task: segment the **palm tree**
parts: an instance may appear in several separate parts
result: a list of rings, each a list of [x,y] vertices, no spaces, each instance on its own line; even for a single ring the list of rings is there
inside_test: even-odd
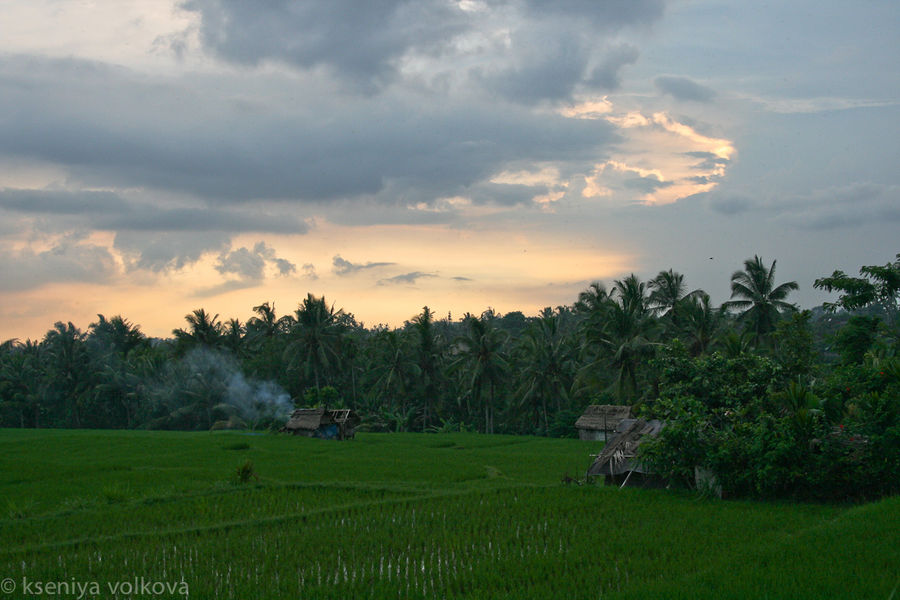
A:
[[[324,297],[318,298],[309,293],[295,312],[295,322],[290,334],[291,339],[284,352],[290,362],[296,362],[302,365],[305,377],[313,379],[314,386],[318,394],[321,388],[320,384],[323,376],[339,359],[339,348],[341,333],[340,318],[344,315],[343,310],[335,311],[334,306],[328,306]]]
[[[574,307],[575,311],[580,313],[589,314],[600,309],[609,297],[607,290],[602,282],[595,281],[591,283],[587,290],[580,293]]]
[[[469,389],[477,403],[487,386],[488,395],[484,402],[485,433],[493,433],[493,421],[497,387],[501,382],[508,366],[505,354],[505,347],[508,335],[492,325],[490,320],[467,314],[464,319],[466,333],[455,341],[458,357],[452,366],[466,370]]]
[[[223,332],[223,345],[234,353],[235,356],[240,357],[245,354],[245,339],[246,327],[236,318],[232,318],[224,325]]]
[[[679,316],[679,329],[685,337],[686,343],[691,356],[698,356],[707,352],[718,336],[722,321],[722,314],[720,309],[716,309],[711,306],[709,295],[701,291],[696,294],[689,295],[681,300],[677,306]]]
[[[744,261],[744,270],[735,271],[731,277],[731,300],[723,304],[724,308],[740,310],[739,320],[743,321],[747,330],[751,332],[755,343],[759,345],[766,336],[774,330],[783,313],[797,310],[796,306],[785,301],[789,294],[799,288],[795,280],[775,286],[775,271],[776,261],[767,269],[759,255]]]
[[[257,314],[248,320],[246,327],[246,332],[249,337],[255,340],[274,338],[277,334],[289,331],[295,320],[289,315],[278,318],[275,311],[275,307],[274,303],[264,302],[263,304],[253,307],[253,312]]]
[[[108,321],[103,314],[98,314],[98,321],[89,325],[89,341],[104,347],[102,351],[113,351],[119,354],[124,360],[134,350],[147,344],[146,336],[140,331],[139,326],[134,325],[120,315],[113,316]]]
[[[197,346],[216,347],[222,343],[223,325],[218,321],[219,314],[210,316],[204,309],[200,308],[185,316],[185,320],[189,323],[189,331],[178,328],[172,331],[177,341],[182,348]]]
[[[46,382],[44,377],[41,347],[30,339],[23,344],[12,338],[0,345],[0,397],[3,403],[18,409],[20,427],[25,427],[27,422],[34,428],[41,428],[41,415],[47,408],[45,395]]]
[[[67,427],[81,428],[81,409],[92,386],[90,362],[90,357],[85,344],[87,336],[71,323],[57,322],[45,336],[41,345],[47,365],[47,370],[56,393],[58,402],[64,407]]]
[[[408,420],[414,413],[409,406],[411,384],[420,376],[419,367],[412,352],[412,346],[404,334],[395,330],[383,330],[375,337],[380,356],[376,363],[376,370],[379,375],[374,387],[380,391],[380,396],[387,397],[389,403],[396,404],[397,414],[401,417],[397,423],[399,430],[406,430],[409,424]]]
[[[440,341],[434,327],[434,314],[428,306],[424,306],[422,313],[413,318],[411,323],[416,334],[418,342],[415,349],[423,394],[422,405],[422,430],[426,431],[430,420],[432,409],[438,394],[438,382],[440,375]]]
[[[645,284],[632,274],[626,278],[615,282],[612,294],[592,311],[585,324],[584,349],[593,358],[579,371],[578,379],[582,382],[588,381],[605,367],[612,367],[616,374],[615,388],[620,403],[631,403],[637,395],[637,371],[641,362],[652,354],[655,344],[653,337],[657,324],[648,306]]]
[[[647,287],[651,290],[648,300],[648,308],[658,316],[666,318],[675,328],[679,325],[680,310],[683,301],[703,293],[702,290],[694,290],[687,293],[683,275],[670,269],[666,271],[661,271],[652,279],[648,282]]]
[[[568,400],[568,391],[573,381],[573,352],[560,327],[560,317],[548,307],[543,310],[538,318],[531,323],[520,340],[518,349],[523,361],[522,380],[518,393],[524,404],[531,404],[538,416],[535,425],[542,420],[543,432],[549,429],[548,400],[555,397],[557,412],[562,408],[562,400]]]
[[[647,284],[641,281],[639,277],[632,273],[624,279],[615,281],[611,297],[616,299],[623,310],[628,313],[638,317],[645,317],[649,311],[649,299],[647,295]]]

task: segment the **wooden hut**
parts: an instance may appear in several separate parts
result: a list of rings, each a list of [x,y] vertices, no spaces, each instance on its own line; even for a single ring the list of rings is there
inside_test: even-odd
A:
[[[328,439],[336,439],[343,440],[353,438],[361,420],[357,414],[350,409],[300,408],[293,412],[288,422],[282,430],[293,434]]]
[[[629,418],[621,421],[616,429],[616,434],[610,440],[587,471],[587,476],[605,476],[607,483],[616,483],[621,480],[623,486],[630,481],[634,484],[647,484],[653,482],[652,474],[637,458],[637,452],[640,445],[644,440],[657,436],[664,426],[663,422],[656,420],[633,419]]]
[[[591,405],[586,408],[584,412],[578,419],[575,424],[581,440],[590,441],[607,441],[613,436],[615,429],[623,419],[631,418],[631,407],[619,405]]]

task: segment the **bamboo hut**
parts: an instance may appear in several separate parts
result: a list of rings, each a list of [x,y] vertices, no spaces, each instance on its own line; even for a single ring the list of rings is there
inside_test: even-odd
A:
[[[350,409],[300,408],[293,412],[288,422],[282,430],[297,435],[322,438],[343,440],[353,438],[361,420],[357,414]]]
[[[575,423],[580,439],[586,441],[608,441],[614,434],[615,429],[623,419],[631,418],[631,407],[620,405],[589,405]]]
[[[587,476],[605,476],[607,483],[617,483],[617,480],[622,480],[622,486],[630,482],[637,485],[643,485],[653,483],[653,474],[637,458],[638,448],[644,440],[657,436],[665,424],[659,420],[629,419],[622,420],[616,429],[616,435],[612,437],[587,471]]]

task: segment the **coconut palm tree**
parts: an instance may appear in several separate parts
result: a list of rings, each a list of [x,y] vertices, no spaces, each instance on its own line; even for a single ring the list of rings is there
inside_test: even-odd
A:
[[[340,320],[344,313],[342,309],[335,311],[334,305],[328,306],[324,297],[318,298],[309,293],[295,312],[295,323],[289,335],[291,339],[284,352],[289,363],[300,364],[306,378],[311,378],[318,395],[324,374],[339,361],[339,349],[341,334]]]
[[[119,315],[114,316],[107,320],[103,314],[98,314],[98,321],[89,325],[89,333],[88,340],[91,345],[101,347],[100,352],[113,351],[117,353],[124,359],[134,350],[146,345],[147,341],[146,337],[140,330],[139,326],[133,324],[126,319]]]
[[[611,295],[617,302],[624,311],[637,317],[645,317],[650,311],[649,299],[647,293],[647,284],[641,281],[639,277],[632,273],[627,277],[622,280],[615,280]]]
[[[517,394],[521,399],[523,405],[531,405],[536,415],[535,426],[540,424],[545,433],[549,428],[548,401],[555,400],[557,412],[561,409],[563,400],[568,400],[568,393],[574,378],[574,353],[567,337],[563,334],[560,324],[560,317],[548,307],[543,310],[538,318],[532,321],[519,341],[518,350],[522,362],[521,383]]]
[[[687,293],[683,275],[670,269],[666,271],[661,271],[646,284],[650,292],[648,299],[648,308],[658,316],[665,318],[672,325],[677,328],[680,316],[679,310],[684,300],[702,294],[702,290],[694,290]]]
[[[438,393],[438,385],[441,374],[440,365],[441,351],[440,346],[441,342],[434,326],[434,314],[428,306],[424,306],[422,313],[413,318],[411,323],[417,339],[415,351],[421,381],[420,386],[423,394],[422,403],[422,431],[427,429]]]
[[[508,367],[505,348],[508,337],[506,333],[492,325],[490,319],[474,317],[468,313],[464,318],[465,334],[456,340],[455,348],[457,358],[452,365],[456,368],[463,369],[466,375],[469,390],[477,403],[480,399],[486,387],[488,392],[484,402],[485,433],[493,433],[493,422],[497,388],[501,382]]]
[[[739,320],[743,321],[747,330],[752,334],[755,344],[759,345],[768,334],[774,330],[783,313],[797,310],[796,306],[786,301],[789,294],[799,288],[796,280],[776,285],[775,280],[776,260],[767,269],[759,255],[744,261],[744,270],[735,271],[731,278],[731,300],[723,304],[725,308],[739,310]]]
[[[219,314],[210,315],[202,307],[185,316],[190,330],[174,329],[173,333],[179,345],[183,349],[199,346],[204,346],[211,348],[219,346],[222,342],[223,326],[218,319]]]
[[[44,336],[41,346],[53,394],[65,413],[65,424],[69,427],[81,428],[81,411],[92,386],[92,372],[89,354],[85,343],[87,336],[71,323],[57,322],[51,330]]]
[[[709,295],[699,290],[699,293],[689,295],[681,300],[677,306],[679,317],[679,329],[684,337],[688,350],[692,356],[698,356],[705,353],[715,341],[720,331],[722,323],[722,310],[711,307]]]
[[[581,292],[574,306],[575,312],[586,314],[590,314],[600,309],[609,297],[607,290],[602,282],[596,281],[591,283],[587,290]]]
[[[592,311],[585,323],[583,350],[589,355],[588,361],[578,374],[578,379],[582,386],[588,383],[606,368],[611,367],[615,373],[615,389],[620,402],[627,403],[633,402],[637,395],[637,372],[642,361],[650,357],[654,353],[656,327],[657,323],[648,307],[646,286],[636,275],[632,274],[625,279],[616,281],[609,297]]]

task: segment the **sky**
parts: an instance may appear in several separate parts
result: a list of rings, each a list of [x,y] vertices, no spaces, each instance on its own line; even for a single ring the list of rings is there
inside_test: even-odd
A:
[[[245,322],[256,305],[271,301],[279,315],[292,312],[308,292],[321,296],[367,325],[399,326],[428,306],[441,318],[485,311],[537,313],[542,307],[572,304],[593,281],[611,282],[634,273],[646,280],[668,268],[683,273],[689,289],[703,288],[717,304],[729,299],[731,274],[756,254],[776,266],[776,280],[800,283],[791,300],[810,308],[829,298],[811,284],[836,269],[855,274],[861,265],[889,263],[900,248],[900,4],[893,0],[750,2],[718,0],[398,0],[358,1],[124,0],[4,0],[0,6],[0,338],[38,339],[58,320],[85,328],[100,315],[123,315],[150,335],[167,337],[196,308]]]

